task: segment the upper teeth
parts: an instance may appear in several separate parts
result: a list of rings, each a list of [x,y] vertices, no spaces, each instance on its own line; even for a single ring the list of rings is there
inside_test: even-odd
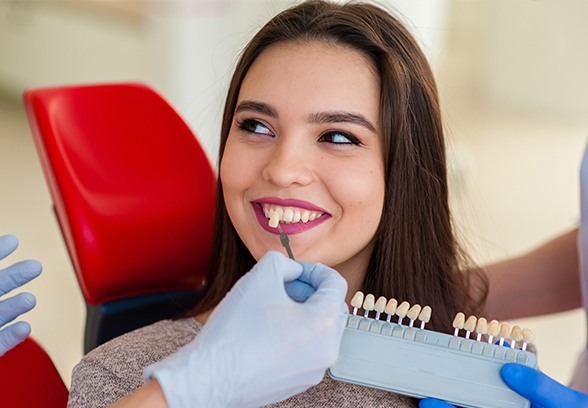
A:
[[[312,211],[291,207],[283,207],[262,205],[263,212],[268,219],[288,224],[300,222],[307,223],[308,221],[312,221],[321,216],[324,213],[317,211]]]

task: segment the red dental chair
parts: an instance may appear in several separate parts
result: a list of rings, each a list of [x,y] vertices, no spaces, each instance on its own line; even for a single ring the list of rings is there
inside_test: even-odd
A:
[[[216,176],[206,155],[188,126],[166,101],[153,90],[142,84],[115,84],[70,86],[27,90],[23,98],[34,140],[51,196],[55,213],[87,307],[84,346],[85,352],[116,336],[159,320],[179,315],[195,305],[209,264],[212,239]]]
[[[42,347],[30,337],[0,358],[0,406],[5,407],[36,408],[40,407],[49,408],[66,408],[68,397],[68,391],[59,373],[48,355]]]

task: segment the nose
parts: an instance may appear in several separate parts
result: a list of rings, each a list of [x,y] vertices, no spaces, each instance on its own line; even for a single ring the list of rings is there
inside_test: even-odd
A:
[[[288,187],[294,185],[309,185],[314,179],[311,154],[309,147],[299,143],[295,143],[282,139],[276,145],[271,154],[267,163],[262,172],[262,175],[265,180],[281,187]]]

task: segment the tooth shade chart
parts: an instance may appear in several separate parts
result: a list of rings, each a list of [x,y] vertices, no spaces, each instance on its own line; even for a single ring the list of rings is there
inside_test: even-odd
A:
[[[511,340],[510,347],[516,349],[516,343],[522,342],[521,350],[525,351],[528,345],[534,341],[535,337],[531,330],[516,325],[512,326],[507,322],[500,322],[493,320],[489,323],[485,317],[477,318],[471,315],[466,319],[464,313],[458,312],[453,321],[454,335],[458,337],[460,329],[466,330],[464,338],[469,339],[472,332],[477,334],[475,341],[481,341],[483,335],[488,335],[488,343],[492,343],[494,337],[500,338],[498,345],[502,346],[506,340]],[[411,306],[408,302],[404,301],[399,305],[397,300],[393,298],[387,300],[383,295],[376,300],[373,294],[364,295],[362,291],[357,291],[350,302],[355,316],[359,308],[365,309],[364,317],[369,319],[369,312],[376,310],[374,320],[380,320],[381,313],[386,313],[386,320],[389,324],[393,315],[398,316],[400,325],[404,316],[410,319],[408,326],[413,327],[414,322],[418,320],[421,322],[420,329],[425,329],[425,323],[429,322],[432,316],[432,310],[430,306],[421,306],[417,304]]]

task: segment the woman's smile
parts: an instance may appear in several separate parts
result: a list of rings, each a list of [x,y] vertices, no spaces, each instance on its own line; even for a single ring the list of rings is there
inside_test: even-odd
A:
[[[306,201],[295,199],[282,199],[275,197],[265,197],[256,200],[251,203],[256,217],[262,228],[271,233],[279,234],[279,230],[275,227],[270,226],[270,218],[275,216],[284,232],[290,235],[304,232],[321,224],[330,218],[330,214],[324,210]]]

